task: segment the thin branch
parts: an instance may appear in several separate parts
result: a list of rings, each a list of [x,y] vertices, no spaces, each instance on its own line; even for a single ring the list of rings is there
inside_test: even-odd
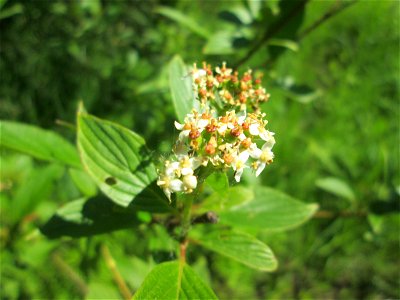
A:
[[[309,0],[300,0],[296,6],[294,6],[292,10],[286,15],[281,17],[274,25],[269,27],[266,31],[263,36],[249,51],[245,56],[234,65],[235,70],[236,69],[250,59],[262,46],[283,29],[288,25],[288,23],[302,11]]]
[[[312,24],[297,35],[297,41],[301,40],[302,39],[313,31],[321,25],[332,17],[338,14],[344,10],[345,9],[358,2],[358,0],[354,0],[356,1],[352,1],[338,2],[328,11]]]
[[[100,250],[104,260],[108,268],[111,272],[114,280],[117,285],[120,292],[120,293],[125,300],[127,300],[131,299],[132,294],[118,270],[115,261],[112,256],[107,246],[103,244]]]
[[[83,299],[83,297],[85,297],[88,291],[88,288],[85,282],[79,275],[69,264],[65,262],[61,256],[56,252],[54,252],[51,256],[51,260],[56,269],[71,282],[73,286],[78,290]]]
[[[319,211],[314,214],[313,218],[320,219],[325,219],[344,218],[360,217],[362,218],[368,215],[367,214],[367,213],[363,211],[356,212],[348,211],[337,212],[327,211]]]

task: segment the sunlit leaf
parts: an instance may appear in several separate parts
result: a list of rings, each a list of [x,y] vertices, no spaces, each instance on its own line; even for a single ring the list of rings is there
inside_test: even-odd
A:
[[[138,290],[134,295],[132,299],[134,300],[139,299],[218,299],[214,293],[198,276],[188,265],[182,262],[174,261],[166,262],[156,266],[147,276]]]
[[[349,185],[347,183],[340,179],[335,177],[326,177],[328,178],[323,178],[316,181],[316,185],[320,188],[339,197],[345,198],[351,202],[355,201],[355,195],[353,191]]]
[[[186,115],[192,111],[192,109],[196,107],[196,101],[194,97],[194,93],[192,87],[191,78],[189,72],[189,70],[186,66],[183,61],[179,56],[175,56],[171,61],[169,67],[169,83],[173,102],[176,114],[180,122],[183,122]]]
[[[53,132],[30,125],[8,121],[0,121],[0,145],[15,150],[25,153],[39,159],[63,163],[77,168],[81,168],[81,165],[78,154],[75,147],[66,140],[57,134]]]
[[[316,204],[305,204],[279,191],[265,187],[260,187],[255,190],[255,196],[253,200],[242,205],[235,206],[228,210],[220,212],[220,222],[222,223],[229,224],[235,227],[250,228],[261,230],[284,230],[298,226],[310,218],[314,214],[318,207]]]
[[[111,122],[100,119],[83,112],[78,112],[78,146],[80,153],[82,162],[86,170],[102,191],[116,203],[122,206],[135,205],[135,200],[140,199],[145,205],[148,201],[149,206],[159,210],[169,210],[169,206],[168,201],[160,189],[154,183],[157,177],[156,171],[150,157],[144,141],[139,135],[123,127]]]
[[[252,268],[264,271],[273,271],[277,268],[278,263],[274,255],[269,247],[261,241],[250,235],[243,233],[234,232],[229,230],[206,230],[195,236],[195,242],[198,243],[208,249],[233,259]]]
[[[233,54],[235,51],[233,44],[234,37],[231,32],[225,31],[218,31],[209,37],[209,38],[206,44],[203,49],[203,53],[207,55],[226,55]]]
[[[222,212],[250,201],[254,198],[254,193],[251,189],[241,186],[235,186],[225,190],[225,192],[216,192],[207,197],[201,205],[200,211],[210,211]]]

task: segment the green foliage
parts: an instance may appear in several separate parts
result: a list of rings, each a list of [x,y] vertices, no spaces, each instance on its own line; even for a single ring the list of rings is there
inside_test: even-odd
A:
[[[155,267],[145,279],[142,285],[132,299],[217,299],[214,293],[209,289],[189,266],[183,262],[174,261],[163,263]]]
[[[1,121],[0,126],[1,136],[0,145],[31,155],[36,158],[54,162],[58,162],[79,168],[81,167],[76,149],[66,140],[53,132],[41,129],[34,126],[7,121]]]
[[[277,261],[269,247],[259,240],[250,235],[228,230],[214,230],[206,227],[202,233],[194,237],[194,242],[199,244],[206,248],[233,259],[242,263],[245,265],[258,270],[267,271],[275,271],[278,265]]]
[[[255,198],[251,201],[247,202],[242,205],[235,206],[221,212],[220,216],[221,220],[221,223],[229,224],[233,226],[248,228],[253,228],[261,230],[284,230],[295,227],[306,221],[314,214],[318,207],[316,204],[305,204],[271,188],[263,187],[258,187],[255,192]]]

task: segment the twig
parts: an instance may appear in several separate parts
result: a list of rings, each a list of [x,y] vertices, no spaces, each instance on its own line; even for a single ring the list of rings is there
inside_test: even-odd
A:
[[[365,212],[361,211],[357,212],[345,211],[334,213],[336,212],[326,211],[319,211],[314,214],[313,218],[322,219],[331,219],[339,217],[347,217],[345,218],[353,217],[364,217],[368,214]]]
[[[70,280],[70,281],[73,285],[79,292],[83,299],[85,297],[88,291],[88,288],[85,282],[69,264],[67,264],[59,254],[55,252],[51,256],[51,260],[58,271]]]
[[[312,24],[297,35],[297,41],[301,40],[303,38],[320,26],[322,24],[328,20],[332,17],[338,14],[345,9],[358,2],[358,0],[355,0],[355,1],[337,2],[337,4],[335,5],[328,11]]]
[[[114,280],[117,285],[120,292],[120,293],[125,300],[127,300],[131,299],[132,294],[118,270],[116,266],[115,260],[113,258],[107,246],[103,244],[100,250],[103,257],[108,268],[111,272]]]
[[[250,59],[263,45],[265,43],[275,35],[281,31],[297,14],[301,12],[301,11],[309,0],[299,0],[297,5],[293,7],[293,8],[287,15],[283,16],[272,26],[268,28],[261,39],[253,46],[245,56],[234,65],[235,70],[236,69]]]
[[[65,127],[74,131],[76,131],[76,126],[69,122],[63,120],[57,119],[56,118],[55,122],[57,125]]]

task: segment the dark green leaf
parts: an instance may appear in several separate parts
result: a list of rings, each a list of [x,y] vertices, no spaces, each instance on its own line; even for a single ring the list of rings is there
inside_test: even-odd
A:
[[[278,263],[274,255],[268,246],[259,240],[252,236],[247,234],[235,232],[228,230],[206,230],[196,236],[195,241],[206,248],[233,259],[252,268],[264,271],[273,271],[277,268]]]
[[[82,112],[78,113],[78,146],[83,164],[86,170],[102,191],[116,203],[122,206],[138,206],[150,207],[154,210],[159,211],[166,211],[170,209],[167,198],[164,195],[161,190],[154,182],[157,178],[157,174],[144,141],[139,135],[119,125],[103,120]]]
[[[142,284],[133,297],[133,300],[138,299],[218,299],[214,293],[198,276],[189,266],[182,262],[174,261],[170,262],[166,262],[156,266],[147,276]]]
[[[36,158],[44,160],[58,162],[72,166],[77,168],[81,168],[81,164],[79,158],[76,148],[63,138],[56,133],[33,126],[9,121],[0,121],[0,130],[1,134],[0,139],[0,145],[28,154]]]
[[[42,233],[49,238],[58,238],[63,236],[80,237],[110,232],[115,230],[137,226],[140,222],[137,216],[137,211],[130,208],[123,208],[117,205],[110,200],[104,197],[98,197],[89,199],[82,198],[68,203],[59,209],[55,214],[41,229]]]
[[[314,214],[318,207],[316,204],[305,204],[283,193],[273,189],[265,187],[258,187],[255,192],[255,198],[251,201],[239,206],[235,206],[228,210],[220,212],[220,222],[222,223],[229,224],[236,227],[251,228],[262,230],[284,230],[298,226],[310,218]]]

